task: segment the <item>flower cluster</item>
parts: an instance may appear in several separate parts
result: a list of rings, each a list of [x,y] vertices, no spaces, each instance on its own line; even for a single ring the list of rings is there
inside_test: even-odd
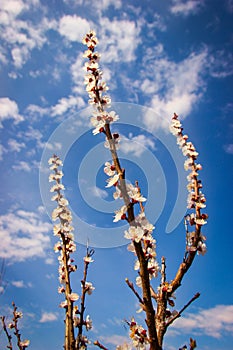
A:
[[[141,243],[144,255],[146,261],[150,279],[157,276],[159,269],[156,259],[155,247],[155,241],[152,236],[153,225],[148,222],[145,215],[142,203],[147,199],[143,197],[138,186],[127,183],[122,184],[122,172],[120,166],[116,166],[118,157],[116,151],[118,148],[120,138],[118,133],[111,133],[107,126],[113,122],[117,121],[119,118],[114,111],[108,112],[106,110],[109,106],[111,101],[109,97],[103,94],[108,90],[106,83],[102,81],[102,73],[99,68],[99,61],[100,57],[99,53],[94,50],[98,41],[95,32],[92,31],[84,37],[83,42],[89,48],[83,55],[90,60],[84,64],[87,71],[84,83],[90,99],[89,103],[93,105],[95,110],[91,119],[91,122],[94,127],[93,134],[95,135],[101,132],[106,133],[106,138],[105,147],[109,148],[113,156],[113,162],[106,162],[104,169],[105,174],[110,177],[107,180],[106,188],[114,187],[115,191],[113,195],[114,199],[124,198],[124,204],[119,210],[115,211],[114,222],[125,220],[129,222],[129,228],[125,233],[125,238],[131,240],[131,244],[127,248],[135,253],[134,243]],[[132,222],[129,221],[128,214],[129,206],[133,206],[138,203],[140,207],[140,212]],[[135,265],[135,269],[140,270],[140,265],[138,260]],[[137,277],[137,284],[141,286],[141,277]]]
[[[155,249],[156,245],[155,244],[156,242],[152,235],[154,227],[147,219],[143,210],[135,217],[134,223],[130,223],[129,229],[125,232],[124,237],[132,241],[132,244],[127,248],[135,253],[133,242],[139,243],[140,241],[142,244],[145,258],[148,263],[148,270],[150,278],[156,277],[159,270],[158,264],[155,258],[156,256]],[[116,190],[113,196],[115,199],[122,198],[121,188],[118,182],[119,178],[119,175],[116,171],[114,164],[106,161],[104,171],[110,177],[107,181],[107,187],[115,186]],[[129,200],[131,205],[141,204],[147,200],[143,197],[138,186],[134,186],[130,183],[126,185],[126,189]],[[127,213],[127,206],[125,203],[119,210],[115,211],[115,214],[113,222],[117,222],[121,220],[128,220]],[[141,286],[141,277],[137,277],[137,284]],[[138,259],[135,268],[137,271],[140,267]]]
[[[187,177],[188,183],[187,187],[188,191],[187,206],[188,209],[192,209],[195,211],[190,215],[186,215],[185,221],[191,226],[195,225],[196,229],[200,232],[201,227],[207,223],[206,219],[208,218],[208,215],[204,213],[201,213],[201,209],[206,208],[206,200],[204,195],[201,190],[202,188],[202,184],[200,179],[198,179],[199,171],[202,170],[202,166],[196,162],[198,154],[192,142],[188,141],[188,136],[183,134],[183,130],[182,125],[178,118],[178,116],[175,112],[170,126],[171,133],[177,137],[177,143],[181,149],[183,154],[187,158],[184,163],[184,167],[186,171],[190,171]],[[197,250],[202,255],[206,253],[205,237],[200,234],[197,238],[196,231],[190,232],[186,228],[187,238],[187,251],[193,251]]]
[[[146,346],[149,342],[147,335],[147,331],[141,326],[136,323],[134,317],[133,319],[132,317],[131,322],[129,322],[130,330],[130,337],[132,340],[133,344],[133,348],[139,349],[142,350],[146,349]]]
[[[88,62],[85,63],[85,68],[87,72],[85,76],[84,84],[86,85],[86,90],[89,96],[89,103],[95,107],[96,107],[96,111],[91,118],[91,122],[94,127],[93,134],[95,135],[100,132],[104,132],[105,125],[114,122],[118,120],[119,118],[114,111],[109,112],[105,111],[111,106],[111,100],[109,96],[105,95],[105,93],[108,89],[107,85],[102,79],[102,73],[99,68],[99,64],[100,54],[94,50],[98,42],[98,40],[94,31],[90,31],[83,39],[83,44],[87,46],[88,50],[84,53],[83,57],[88,58]]]
[[[57,202],[57,207],[53,210],[52,215],[53,221],[59,220],[59,223],[55,225],[53,229],[54,235],[59,237],[59,241],[55,244],[54,249],[55,252],[60,252],[60,256],[58,257],[59,263],[59,280],[62,285],[58,288],[59,293],[65,293],[66,291],[65,287],[69,277],[68,275],[72,272],[76,271],[77,267],[74,263],[74,260],[70,256],[70,254],[76,251],[76,245],[74,241],[73,228],[71,225],[72,221],[72,216],[70,211],[68,207],[68,202],[65,198],[61,191],[64,190],[64,186],[61,182],[63,175],[62,171],[59,168],[63,165],[59,157],[54,154],[49,160],[50,168],[53,172],[49,177],[50,182],[54,181],[56,183],[51,187],[50,192],[54,193],[52,200]],[[78,299],[78,295],[75,293],[70,293],[65,297],[73,302]],[[66,308],[67,306],[67,300],[61,303],[60,306]]]
[[[144,212],[142,210],[135,218],[135,225],[131,225],[127,231],[125,231],[125,238],[133,240],[129,245],[127,249],[135,253],[135,250],[133,242],[141,242],[144,255],[145,259],[147,262],[147,269],[149,274],[149,278],[157,277],[160,268],[158,263],[156,259],[156,241],[153,237],[152,234],[154,227],[147,219]],[[136,279],[136,283],[140,288],[142,285],[141,279],[140,274]],[[139,260],[137,259],[135,263],[134,269],[139,271],[140,267]]]
[[[79,344],[78,349],[82,350],[86,350],[87,349],[87,345],[90,344],[91,344],[91,343],[85,335],[81,335],[79,338]]]
[[[17,310],[17,307],[14,302],[12,303],[13,309],[13,314],[12,323],[11,321],[8,325],[8,328],[13,331],[17,339],[17,343],[18,347],[20,350],[24,350],[29,346],[30,342],[31,341],[27,339],[23,340],[21,339],[21,335],[18,326],[18,321],[23,318],[23,313]],[[3,325],[3,329],[7,336],[9,343],[7,347],[7,348],[12,349],[12,344],[11,342],[12,336],[8,333],[7,328],[5,322],[5,316],[1,317]]]
[[[62,192],[64,190],[64,186],[61,181],[63,176],[61,169],[62,163],[59,157],[54,154],[49,160],[50,168],[53,172],[49,177],[50,182],[54,181],[55,182],[50,191],[54,193],[52,200],[57,202],[57,206],[52,213],[52,219],[55,221],[59,220],[59,223],[54,225],[53,231],[55,236],[60,237],[54,248],[55,252],[61,252],[58,258],[59,262],[59,277],[60,285],[57,292],[65,294],[65,300],[60,303],[60,306],[66,310],[66,321],[72,320],[71,323],[71,328],[78,327],[78,333],[77,340],[79,349],[86,349],[87,345],[89,342],[88,338],[81,333],[84,326],[88,330],[92,329],[92,321],[89,315],[84,318],[85,304],[85,296],[86,294],[90,295],[95,288],[93,287],[92,283],[86,281],[87,275],[87,271],[89,264],[93,261],[92,256],[95,250],[87,248],[86,256],[83,258],[84,262],[84,277],[81,282],[82,290],[81,298],[77,293],[72,292],[70,277],[70,273],[76,271],[78,267],[74,264],[74,260],[71,258],[71,254],[76,251],[76,245],[74,241],[71,212],[68,207],[69,203],[65,198]],[[80,311],[78,306],[73,304],[80,298],[81,302]]]

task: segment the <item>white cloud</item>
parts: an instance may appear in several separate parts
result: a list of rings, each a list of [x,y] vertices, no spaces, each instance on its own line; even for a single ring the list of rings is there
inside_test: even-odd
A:
[[[18,280],[16,281],[12,281],[11,283],[14,287],[19,288],[25,288],[32,287],[32,284],[29,282],[28,281],[25,285],[25,282],[22,280]]]
[[[141,41],[140,34],[141,29],[140,24],[129,20],[116,20],[118,19],[111,20],[105,17],[101,18],[101,28],[99,36],[101,39],[100,45],[102,56],[102,61],[105,62],[130,62],[136,59],[135,52],[138,46]]]
[[[72,15],[64,15],[60,20],[58,30],[61,35],[66,37],[68,40],[81,42],[84,36],[90,29],[90,24],[87,20],[76,15],[70,16]]]
[[[201,53],[191,53],[187,58],[182,61],[177,63],[171,61],[165,57],[154,61],[153,58],[144,62],[145,69],[144,74],[144,79],[140,87],[143,93],[150,98],[150,105],[154,112],[146,114],[144,118],[145,124],[153,129],[159,125],[166,129],[169,121],[174,112],[181,115],[184,118],[189,114],[194,106],[201,98],[204,88],[204,84],[202,80],[202,75],[206,68],[207,54],[207,50],[204,49]],[[153,89],[149,87],[154,84],[154,80],[156,83],[156,94],[153,94]],[[151,75],[152,69],[151,64],[156,68]]]
[[[214,54],[208,56],[208,64],[210,71],[210,75],[215,78],[225,78],[233,75],[233,54],[230,52],[228,52],[223,49],[224,50],[219,50],[214,52]]]
[[[227,10],[231,13],[233,13],[233,0],[227,0],[226,2]]]
[[[42,323],[52,322],[57,320],[58,319],[58,315],[57,313],[49,312],[43,312],[41,318],[39,322]]]
[[[20,14],[25,7],[25,4],[20,0],[2,0],[1,3],[1,7],[2,11],[4,11],[9,14],[13,16],[16,16]]]
[[[3,158],[3,154],[4,154],[6,150],[3,145],[0,144],[0,162]]]
[[[81,108],[85,106],[85,103],[81,96],[70,96],[67,98],[65,97],[61,98],[55,106],[52,106],[51,110],[51,114],[54,118],[54,116],[59,116],[67,112],[67,111],[74,112],[75,110],[76,109]]]
[[[25,46],[23,47],[16,47],[11,50],[11,54],[14,62],[15,67],[17,68],[21,68],[27,60],[29,56],[29,51],[27,47]]]
[[[187,16],[191,14],[196,14],[203,6],[205,2],[204,0],[173,0],[172,2],[173,4],[170,9],[170,10],[173,14],[178,15]]]
[[[0,36],[3,44],[4,42],[11,52],[14,66],[19,69],[24,65],[29,58],[32,50],[36,47],[41,48],[46,41],[45,33],[51,29],[56,29],[57,23],[53,20],[49,20],[43,15],[41,22],[34,23],[29,20],[23,20],[19,18],[20,15],[30,10],[35,10],[40,4],[40,13],[43,13],[43,7],[37,0],[33,0],[25,2],[20,0],[1,0],[0,18],[1,26]]]
[[[12,281],[11,284],[16,287],[19,288],[24,288],[25,286],[23,281],[21,280],[19,281]]]
[[[216,338],[220,338],[226,332],[233,333],[233,305],[218,305],[212,308],[200,310],[197,314],[190,313],[186,317],[182,317],[178,319],[171,325],[171,329],[175,329],[178,332],[187,333],[191,334],[194,331],[203,334],[203,333],[209,336]]]
[[[49,257],[45,259],[45,264],[49,265],[53,265],[55,262],[55,260],[53,258]]]
[[[122,152],[126,154],[131,153],[135,156],[138,157],[140,157],[147,148],[155,149],[155,146],[154,141],[142,134],[140,135],[134,136],[131,134],[129,134],[129,137],[122,137],[121,140],[121,148]]]
[[[36,115],[34,114],[41,116],[45,116],[43,115],[49,114],[49,108],[38,106],[39,105],[30,104],[26,109],[26,113],[27,111],[30,115],[31,116]]]
[[[24,161],[19,161],[17,164],[12,166],[13,169],[17,171],[21,171],[30,172],[32,171],[32,166],[28,163]]]
[[[4,51],[1,47],[0,49],[3,51],[1,52],[0,50],[0,63],[1,61],[4,65],[5,64],[7,63],[7,59]]]
[[[225,145],[224,148],[225,152],[231,154],[233,154],[233,144],[227,144],[229,145]]]
[[[29,142],[34,142],[36,143],[36,147],[34,147],[34,150],[38,150],[39,149],[44,148],[44,142],[42,141],[43,135],[39,129],[34,128],[30,126],[29,126],[28,130],[24,131],[25,132],[20,132],[18,133],[18,137],[22,138],[26,143]],[[30,150],[33,151],[33,149]]]
[[[122,7],[122,1],[120,0],[101,0],[103,1],[99,1],[99,4],[101,4],[100,6],[102,7],[100,8],[106,9],[111,5],[115,7],[117,9],[118,9]],[[97,4],[98,2],[96,2],[96,6]]]
[[[114,335],[110,335],[112,336],[100,336],[99,339],[104,343],[109,344],[115,346],[117,346],[125,344],[129,342],[129,338],[126,336]]]
[[[35,139],[39,142],[43,136],[40,130],[38,129],[33,128],[30,126],[28,130],[22,134],[28,139],[35,140]]]
[[[23,116],[20,115],[19,112],[17,103],[13,100],[12,100],[7,97],[3,97],[1,98],[0,99],[0,127],[2,127],[2,122],[5,120],[9,119],[13,119],[16,124],[24,120]]]
[[[10,151],[19,152],[20,152],[22,148],[25,148],[25,143],[21,142],[23,143],[19,143],[17,140],[13,139],[9,139],[8,142],[8,144]]]
[[[47,148],[52,151],[54,152],[56,151],[60,151],[62,148],[62,143],[58,142],[53,142],[55,143],[48,143],[46,144],[46,148]]]
[[[50,246],[50,238],[51,224],[47,222],[43,222],[37,213],[21,210],[16,210],[18,211],[8,213],[0,216],[0,239],[1,243],[0,258],[7,259],[12,262],[15,261],[22,261],[34,257],[46,257],[46,251]]]
[[[17,72],[17,73],[14,71],[8,73],[9,78],[13,79],[17,79],[18,77],[22,77],[22,75]]]
[[[74,89],[77,94],[82,94],[82,96],[85,92],[83,81],[84,81],[84,70],[83,68],[84,64],[83,55],[81,52],[77,57],[74,63],[72,64],[70,69],[71,73],[72,79],[76,86],[75,85]]]
[[[83,5],[87,6],[89,11],[91,11],[96,14],[101,15],[102,11],[108,10],[107,9],[111,6],[112,6],[116,9],[120,9],[122,6],[122,0],[100,0],[96,1],[90,0],[76,0],[75,3],[76,6]],[[72,0],[62,0],[66,3],[72,6],[74,6],[74,1]]]
[[[108,192],[96,186],[92,186],[94,187],[90,187],[89,189],[93,196],[95,197],[104,199],[104,198],[108,197]]]

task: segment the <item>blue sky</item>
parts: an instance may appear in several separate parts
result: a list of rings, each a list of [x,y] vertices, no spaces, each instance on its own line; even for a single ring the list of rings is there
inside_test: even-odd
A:
[[[207,237],[208,252],[204,257],[198,256],[177,295],[176,306],[178,310],[199,290],[201,296],[168,331],[164,346],[164,350],[175,350],[187,343],[190,335],[197,340],[198,348],[206,350],[230,350],[232,346],[233,314],[231,259],[232,236],[230,231],[232,214],[233,128],[232,115],[233,111],[232,90],[233,77],[232,32],[233,0],[170,0],[165,2],[112,0],[86,1],[1,0],[0,13],[0,133],[1,137],[0,152],[1,173],[0,202],[0,258],[5,261],[4,284],[1,288],[0,314],[10,315],[9,307],[13,299],[23,312],[22,334],[31,340],[31,350],[53,350],[63,347],[63,311],[58,308],[61,298],[57,291],[58,284],[57,259],[52,248],[56,241],[52,234],[52,225],[48,214],[53,208],[49,191],[47,159],[55,152],[64,160],[64,182],[73,213],[77,241],[83,243],[88,239],[95,248],[94,262],[89,270],[89,277],[96,289],[87,301],[87,312],[93,320],[94,329],[88,334],[91,340],[100,339],[110,350],[126,340],[128,332],[123,321],[135,315],[143,323],[143,314],[136,314],[137,301],[124,282],[125,277],[135,281],[134,257],[127,249],[123,234],[125,228],[122,223],[112,224],[113,213],[121,204],[112,200],[112,191],[105,188],[107,179],[103,172],[103,163],[111,158],[103,145],[102,135],[92,136],[89,120],[91,112],[83,83],[84,47],[81,43],[84,34],[91,29],[95,30],[99,39],[98,51],[102,54],[101,65],[113,103],[111,107],[119,113],[120,121],[113,126],[121,135],[120,157],[127,171],[127,179],[132,182],[139,180],[142,191],[148,198],[146,209],[149,217],[156,225],[155,233],[158,259],[166,255],[168,279],[172,279],[184,253],[184,231],[182,220],[185,210],[186,185],[181,156],[173,138],[167,131],[167,125],[174,112],[180,115],[186,132],[197,148],[203,169],[200,175],[207,200],[208,224],[202,230]],[[72,287],[79,293],[83,267],[81,262],[86,248],[79,243],[75,258],[79,268]],[[4,346],[4,335],[0,333],[0,345]]]

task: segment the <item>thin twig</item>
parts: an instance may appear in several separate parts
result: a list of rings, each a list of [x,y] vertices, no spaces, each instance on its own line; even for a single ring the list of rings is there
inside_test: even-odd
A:
[[[161,284],[163,285],[166,281],[166,264],[165,257],[162,257],[161,262]]]
[[[2,326],[3,326],[3,330],[5,333],[8,340],[8,343],[7,348],[11,350],[13,349],[12,344],[12,337],[9,333],[6,326],[5,320],[5,316],[1,316]]]
[[[83,327],[85,324],[84,320],[85,304],[85,299],[88,289],[86,286],[87,275],[89,264],[90,263],[88,259],[94,254],[94,250],[89,248],[87,242],[86,257],[87,259],[84,259],[84,267],[83,278],[81,282],[82,286],[81,304],[80,317],[80,321],[78,327],[78,334],[76,340],[76,345],[77,349],[78,349],[81,342],[82,341]]]
[[[99,347],[99,348],[105,350],[109,350],[104,346],[103,346],[97,339],[93,344]]]
[[[172,324],[177,318],[179,318],[186,308],[194,301],[198,298],[200,297],[200,293],[199,292],[195,294],[183,308],[174,316],[167,322],[166,327],[166,328]]]
[[[142,299],[138,293],[135,289],[133,283],[128,280],[128,278],[126,278],[125,281],[129,287],[131,289],[138,299],[140,303],[141,304],[143,305],[144,303]]]
[[[190,342],[189,347],[190,345],[190,350],[194,350],[197,346],[196,340],[195,340],[191,338],[190,337]]]

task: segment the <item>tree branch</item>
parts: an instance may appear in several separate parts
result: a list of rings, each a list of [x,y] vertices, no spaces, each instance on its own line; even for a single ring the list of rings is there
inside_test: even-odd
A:
[[[12,344],[12,337],[9,333],[6,326],[5,320],[5,316],[1,316],[2,326],[3,326],[3,330],[5,333],[8,340],[8,343],[7,348],[11,350],[13,349]]]
[[[181,317],[181,315],[188,307],[188,306],[198,298],[200,297],[200,293],[199,292],[195,294],[183,308],[174,316],[167,322],[166,327],[167,329],[177,318]]]
[[[125,281],[129,287],[131,289],[138,299],[141,305],[144,305],[144,303],[137,291],[135,289],[133,283],[128,280],[128,278],[126,278]]]
[[[109,350],[104,346],[103,346],[97,339],[93,344],[99,347],[99,348],[105,350]]]

